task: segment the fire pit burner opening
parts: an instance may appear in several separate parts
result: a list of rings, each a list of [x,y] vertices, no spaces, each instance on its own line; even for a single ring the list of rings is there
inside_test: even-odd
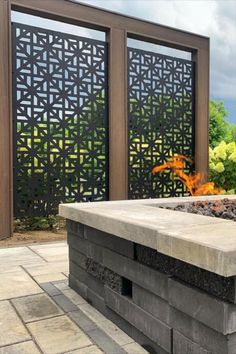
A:
[[[226,198],[222,200],[208,201],[197,201],[190,203],[183,203],[175,205],[161,206],[160,207],[162,208],[179,211],[197,214],[201,215],[221,218],[226,219],[233,221],[236,221],[236,198],[235,200],[231,200],[227,198]]]

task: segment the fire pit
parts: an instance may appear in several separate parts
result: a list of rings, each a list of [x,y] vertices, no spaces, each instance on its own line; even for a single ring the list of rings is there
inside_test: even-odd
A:
[[[227,198],[226,198],[222,200],[210,201],[198,201],[191,203],[185,203],[170,207],[167,206],[164,208],[179,211],[187,212],[206,216],[217,217],[234,221],[236,221],[236,200],[231,200]]]
[[[170,353],[179,354],[199,353],[204,354],[236,354],[236,221],[225,219],[225,212],[235,214],[235,196],[213,196],[194,197],[94,203],[64,204],[60,206],[60,214],[67,219],[70,266],[69,285],[142,345],[147,348],[151,348],[152,352],[160,354]],[[189,210],[203,214],[207,211],[212,214],[211,207],[224,218],[182,212]]]

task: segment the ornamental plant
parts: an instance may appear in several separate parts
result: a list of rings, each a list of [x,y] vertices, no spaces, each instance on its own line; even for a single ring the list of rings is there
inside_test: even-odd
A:
[[[227,193],[232,194],[236,193],[236,142],[231,142],[227,144],[225,141],[221,141],[215,148],[209,148],[209,179],[215,183],[217,187],[223,188]]]

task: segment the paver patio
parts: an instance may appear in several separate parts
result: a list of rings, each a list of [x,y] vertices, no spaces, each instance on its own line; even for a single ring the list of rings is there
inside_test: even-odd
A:
[[[68,250],[66,242],[58,242],[49,244],[40,244],[22,247],[6,248],[0,248],[0,354],[57,354],[61,353],[82,354],[99,354],[103,353],[112,354],[141,354],[148,353],[131,338],[96,310],[68,286]]]

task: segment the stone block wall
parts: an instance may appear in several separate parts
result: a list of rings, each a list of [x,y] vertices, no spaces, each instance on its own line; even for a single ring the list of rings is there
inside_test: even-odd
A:
[[[235,298],[236,292],[235,277],[225,278],[162,254],[146,247],[100,231],[78,223],[67,220],[70,266],[69,285],[96,308],[125,331],[151,353],[164,354],[236,354],[236,303]]]

